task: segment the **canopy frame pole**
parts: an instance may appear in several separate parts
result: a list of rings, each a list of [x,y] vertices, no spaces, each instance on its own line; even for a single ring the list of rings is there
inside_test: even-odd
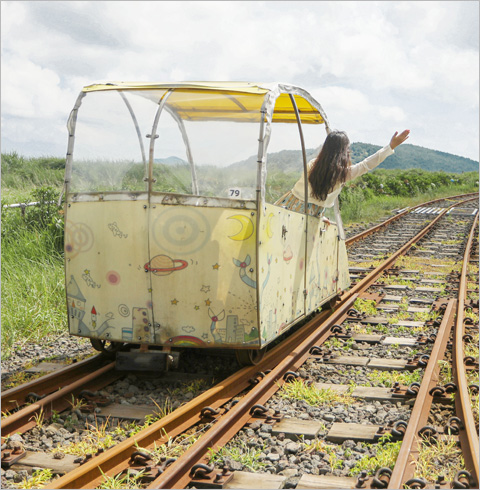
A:
[[[155,139],[159,137],[156,133],[160,116],[163,109],[167,100],[173,91],[173,89],[171,89],[164,93],[159,102],[159,106],[155,115],[154,120],[152,127],[151,134],[146,137],[150,137],[149,154],[148,177],[145,178],[148,182],[148,198],[150,202],[152,192],[153,180],[153,167],[154,153]]]
[[[305,224],[304,230],[305,238],[305,249],[304,253],[305,263],[307,263],[308,249],[307,251],[308,243],[308,195],[308,175],[306,151],[302,125],[299,111],[293,94],[290,93],[289,96],[294,109],[297,121],[301,143],[304,175],[304,194],[305,198],[304,202]],[[304,314],[306,310],[307,288],[307,267],[304,267]]]
[[[64,193],[68,193],[70,185],[72,174],[73,154],[75,138],[75,133],[78,110],[81,105],[82,101],[86,94],[82,91],[77,98],[74,107],[71,112],[67,121],[67,127],[69,135],[66,157],[65,166],[65,175],[64,182],[58,201],[58,206],[61,206],[61,204]]]
[[[124,102],[132,118],[135,128],[139,142],[140,147],[142,156],[142,161],[144,165],[145,169],[147,164],[145,150],[142,138],[141,133],[136,116],[131,105],[126,96],[122,91],[117,92]]]
[[[179,115],[172,107],[166,106],[165,109],[173,118],[177,123],[179,127],[185,146],[187,158],[191,168],[192,184],[192,191],[194,195],[198,196],[199,194],[198,181],[196,172],[196,168],[194,162],[188,137],[184,123],[182,119]]]

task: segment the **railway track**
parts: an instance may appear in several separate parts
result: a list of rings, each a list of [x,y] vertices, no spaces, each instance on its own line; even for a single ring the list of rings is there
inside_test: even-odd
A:
[[[478,356],[464,356],[465,340],[478,334],[478,293],[468,290],[469,257],[473,246],[478,251],[473,232],[478,223],[472,201],[456,206],[450,201],[426,206],[405,210],[385,225],[376,226],[375,244],[381,234],[385,245],[374,251],[367,234],[349,239],[351,266],[355,282],[332,311],[321,312],[270,351],[261,363],[241,370],[130,438],[88,460],[72,471],[51,482],[46,488],[93,488],[108,476],[130,471],[138,485],[150,488],[182,488],[192,485],[198,488],[257,488],[260,481],[265,488],[295,487],[300,488],[401,488],[407,481],[410,488],[421,488],[436,484],[448,488],[452,485],[474,488],[478,483],[478,423],[473,414],[469,399],[478,395]],[[329,409],[316,409],[306,417],[294,410],[282,414],[284,393],[292,387],[312,387],[329,394],[338,392],[339,400],[335,405],[355,406],[358,413],[366,413],[373,402],[389,408],[385,423],[373,423],[383,417],[359,419],[360,423],[351,422],[349,409],[334,413]],[[348,475],[355,466],[335,467],[331,455],[362,444],[385,446],[385,440],[400,445],[394,470],[381,468],[373,473],[363,469],[356,477]],[[436,481],[429,481],[411,470],[419,464],[423,445],[446,440],[460,444],[464,460],[453,476],[438,475]],[[233,470],[230,459],[217,455],[217,467],[210,463],[212,452],[234,443],[249,444],[252,449],[266,441],[276,450],[262,456],[263,472],[255,473],[253,486],[248,484],[249,474]],[[342,378],[363,377],[374,371],[398,374],[398,379],[405,379],[404,373],[422,373],[421,381],[408,386],[396,381],[391,388],[351,387],[340,382]],[[177,459],[159,456],[156,450],[192,428],[204,434]],[[432,405],[450,406],[452,414],[441,427],[430,420]],[[439,385],[439,363],[444,359],[455,361],[448,387]],[[317,464],[301,474],[290,460],[302,453]],[[477,372],[477,392],[465,379],[466,370]],[[2,437],[5,425],[11,433],[20,430],[7,419],[2,420]],[[477,323],[464,322],[466,308],[471,319],[476,310]],[[319,454],[329,455],[331,468],[324,467],[325,458],[317,462]],[[442,238],[441,226],[449,224],[448,238]],[[392,358],[394,351],[406,353],[408,358]],[[25,407],[11,416],[29,410],[30,420],[35,409]],[[455,407],[449,398],[455,389]],[[466,243],[455,235],[470,237]],[[369,310],[361,311],[362,304],[369,304]],[[410,264],[429,265],[412,269]],[[398,336],[387,336],[394,329]],[[322,417],[320,427],[315,415]],[[461,271],[455,265],[460,259]],[[338,372],[351,373],[339,377]],[[389,409],[399,404],[401,409]],[[99,369],[111,370],[107,365]]]

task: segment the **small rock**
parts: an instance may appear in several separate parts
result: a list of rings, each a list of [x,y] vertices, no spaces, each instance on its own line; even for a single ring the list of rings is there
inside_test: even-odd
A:
[[[4,475],[7,480],[11,480],[15,478],[16,472],[12,470],[6,470],[5,475]]]
[[[243,468],[243,464],[240,462],[227,458],[226,457],[224,465],[230,469],[228,470],[235,471],[241,471]]]
[[[15,483],[19,483],[28,478],[28,472],[25,470],[19,470],[16,474],[13,479]]]
[[[266,459],[273,462],[276,462],[280,460],[280,454],[270,453],[266,455]]]
[[[136,394],[140,392],[140,390],[136,385],[130,384],[132,385],[129,385],[128,391],[134,394]]]
[[[9,438],[9,441],[12,442],[17,442],[24,443],[24,440],[20,434],[14,433],[16,434],[12,434]]]
[[[289,442],[285,447],[284,449],[286,454],[297,454],[301,449],[301,445],[295,442]]]
[[[57,451],[53,454],[53,458],[56,459],[58,459],[59,460],[64,458],[65,456],[65,454],[59,451]]]
[[[287,468],[282,471],[279,473],[283,476],[285,476],[288,478],[293,477],[298,475],[298,470],[294,468]]]
[[[260,429],[262,432],[271,433],[273,428],[272,425],[266,424],[261,424]]]

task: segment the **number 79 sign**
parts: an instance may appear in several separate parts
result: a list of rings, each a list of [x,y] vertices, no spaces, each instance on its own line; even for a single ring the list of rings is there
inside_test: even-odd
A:
[[[232,188],[229,188],[228,191],[228,196],[231,198],[241,198],[241,189],[236,187]]]

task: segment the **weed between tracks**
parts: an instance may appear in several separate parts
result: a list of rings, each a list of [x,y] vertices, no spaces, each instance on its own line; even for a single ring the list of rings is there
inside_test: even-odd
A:
[[[390,442],[391,435],[389,434],[379,439],[378,445],[373,445],[365,444],[366,447],[376,447],[376,456],[365,456],[350,470],[349,475],[352,476],[356,476],[363,471],[365,471],[370,475],[374,475],[378,469],[386,467],[393,469],[401,447],[402,441]]]
[[[425,479],[426,481],[435,482],[440,474],[448,481],[453,481],[456,473],[460,470],[465,468],[465,466],[460,447],[453,438],[448,440],[440,440],[436,441],[432,444],[422,440],[418,441],[419,447],[419,455],[418,460],[415,466],[415,477]]]
[[[265,449],[265,446],[258,448],[248,446],[246,442],[241,441],[234,444],[228,444],[216,451],[212,449],[209,449],[209,464],[214,464],[220,467],[225,466],[229,466],[230,461],[234,461],[243,465],[243,467],[248,469],[253,472],[255,472],[264,469],[268,464],[260,460],[260,458]]]
[[[389,388],[393,386],[396,381],[402,385],[408,386],[414,382],[421,382],[422,376],[422,370],[418,369],[410,372],[404,371],[385,371],[373,370],[367,373],[367,377],[371,382],[373,386],[387,387]]]
[[[52,480],[53,476],[52,470],[48,469],[43,469],[39,470],[32,471],[32,476],[29,478],[24,478],[21,482],[17,484],[17,488],[24,489],[35,489],[42,488]]]
[[[153,414],[145,416],[145,422],[141,424],[134,422],[119,424],[114,428],[110,426],[108,417],[103,423],[99,423],[95,415],[95,424],[89,424],[87,430],[83,431],[82,440],[72,442],[71,444],[55,448],[55,451],[80,456],[85,456],[88,454],[94,454],[100,449],[106,450],[116,445],[121,438],[131,437],[173,411],[170,399],[166,399],[164,406],[159,406],[155,401],[156,408]],[[74,425],[73,414],[66,417],[65,426]],[[79,406],[77,402],[72,399],[73,406]]]
[[[346,393],[339,393],[329,388],[325,389],[321,389],[317,388],[313,385],[308,385],[302,380],[296,380],[283,384],[277,395],[281,397],[281,398],[299,400],[303,400],[312,406],[327,405],[336,405],[341,404],[350,405],[357,401],[351,395],[351,390]]]
[[[142,479],[143,471],[138,472],[140,473],[134,474],[129,473],[125,474],[121,474],[110,477],[106,475],[102,472],[102,483],[95,488],[100,489],[137,489],[142,488],[140,480]]]
[[[361,298],[357,298],[354,303],[354,309],[361,313],[365,313],[367,316],[371,316],[373,317],[377,315],[378,311],[376,307],[376,302],[372,300],[366,300]]]

